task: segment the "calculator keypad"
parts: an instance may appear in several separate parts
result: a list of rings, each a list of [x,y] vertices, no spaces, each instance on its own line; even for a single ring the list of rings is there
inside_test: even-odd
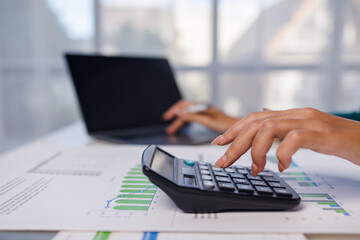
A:
[[[199,173],[203,188],[214,191],[224,191],[240,193],[240,194],[261,195],[273,197],[283,197],[290,198],[292,197],[292,193],[286,189],[286,186],[283,186],[276,175],[266,170],[260,173],[256,177],[252,176],[250,168],[247,168],[238,166],[234,166],[226,168],[225,169],[216,167],[207,163],[198,163]]]

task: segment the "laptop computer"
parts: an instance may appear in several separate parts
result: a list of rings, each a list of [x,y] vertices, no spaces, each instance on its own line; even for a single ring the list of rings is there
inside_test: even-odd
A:
[[[67,53],[65,56],[74,85],[82,114],[88,133],[94,137],[114,142],[140,144],[200,144],[209,142],[218,135],[202,126],[194,124],[190,124],[184,128],[176,135],[167,135],[164,130],[170,123],[163,120],[162,115],[168,108],[182,98],[169,63],[165,58],[159,58],[124,56],[112,56],[88,55]]]

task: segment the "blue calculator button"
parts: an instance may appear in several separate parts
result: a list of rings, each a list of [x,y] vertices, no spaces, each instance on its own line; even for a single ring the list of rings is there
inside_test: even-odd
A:
[[[194,166],[195,162],[191,160],[185,160],[185,164],[189,166]]]

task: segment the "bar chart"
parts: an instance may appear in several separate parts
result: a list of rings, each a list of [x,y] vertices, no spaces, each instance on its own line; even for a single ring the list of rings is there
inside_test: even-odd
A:
[[[150,182],[146,176],[142,174],[140,163],[128,171],[121,184],[120,191],[119,189],[120,194],[116,197],[107,201],[105,208],[110,208],[110,205],[115,205],[111,208],[115,210],[126,211],[146,211],[148,210],[155,195],[158,188]]]
[[[350,215],[346,210],[342,208],[340,204],[335,201],[329,194],[325,193],[300,193],[301,199],[302,197],[302,202],[307,203],[312,203],[316,204],[321,207],[324,211],[334,211],[334,212],[342,214],[346,216],[350,216]]]
[[[298,172],[285,172],[280,174],[283,179],[288,182],[292,181],[296,181],[296,184],[300,186],[301,187],[316,187],[319,185],[313,181],[305,172],[300,172],[300,171]]]

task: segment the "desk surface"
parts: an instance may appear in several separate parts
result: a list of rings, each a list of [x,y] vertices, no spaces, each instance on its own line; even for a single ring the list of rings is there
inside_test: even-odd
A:
[[[44,147],[49,146],[57,146],[61,147],[68,146],[90,146],[113,145],[117,145],[115,144],[106,142],[94,139],[88,136],[84,127],[82,123],[78,122],[67,127],[61,129],[40,139],[34,141],[13,150],[11,152],[5,153],[2,155],[18,151],[25,147],[30,147],[40,146]],[[56,234],[56,232],[7,232],[0,232],[0,239],[52,239]],[[306,238],[315,240],[326,239],[360,239],[360,235],[339,235],[333,234],[329,235],[323,234],[305,234]]]

